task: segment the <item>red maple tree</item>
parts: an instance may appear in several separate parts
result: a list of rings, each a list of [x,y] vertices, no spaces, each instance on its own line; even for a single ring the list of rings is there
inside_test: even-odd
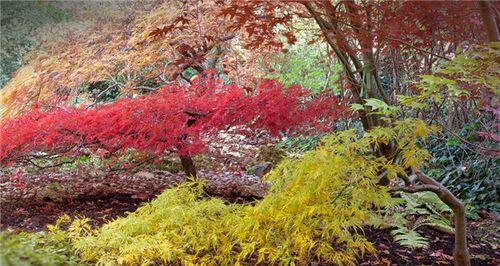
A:
[[[327,94],[312,96],[309,91],[298,86],[285,87],[272,80],[263,80],[255,91],[250,94],[244,89],[234,85],[225,85],[219,80],[212,77],[205,77],[194,81],[190,86],[166,86],[155,93],[134,99],[122,99],[110,104],[102,105],[91,109],[68,107],[58,107],[45,112],[37,108],[17,118],[6,121],[0,128],[0,162],[4,164],[27,161],[40,156],[50,156],[57,154],[67,156],[77,156],[88,150],[97,151],[108,156],[122,154],[131,149],[142,152],[154,157],[170,152],[180,155],[184,169],[188,175],[196,175],[196,170],[190,156],[204,152],[205,145],[222,130],[238,126],[253,130],[262,129],[275,136],[279,136],[279,131],[292,130],[304,132],[306,128],[318,130],[330,130],[335,127],[334,122],[346,115],[346,108],[342,101],[335,96]]]

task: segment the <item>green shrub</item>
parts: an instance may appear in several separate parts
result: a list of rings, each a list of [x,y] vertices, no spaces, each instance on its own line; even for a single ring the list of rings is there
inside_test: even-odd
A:
[[[314,149],[320,144],[321,136],[317,135],[315,136],[309,136],[285,137],[281,139],[277,146],[281,149],[289,153],[303,153]]]
[[[399,195],[401,198],[396,200],[402,201],[393,208],[387,208],[388,214],[385,219],[390,227],[395,227],[390,233],[394,236],[394,240],[405,246],[412,248],[427,248],[429,244],[428,239],[420,234],[417,230],[424,226],[428,226],[449,233],[454,233],[454,229],[451,225],[450,219],[445,217],[452,215],[452,210],[446,204],[441,201],[437,195],[433,192],[425,191],[427,192],[409,193],[400,192]]]
[[[443,135],[443,138],[431,138],[429,144],[429,151],[434,155],[430,162],[428,173],[443,184],[468,205],[475,209],[485,209],[497,213],[500,211],[499,196],[500,184],[497,173],[500,172],[500,159],[492,155],[486,155],[480,151],[476,151],[458,141],[455,137]],[[458,133],[460,137],[473,141],[475,131],[464,129]]]
[[[42,265],[52,266],[63,265],[81,265],[83,264],[74,253],[67,233],[59,229],[59,224],[48,232],[39,232],[33,233],[27,232],[15,233],[9,230],[0,232],[0,241],[1,245],[0,252],[0,265],[5,266]]]

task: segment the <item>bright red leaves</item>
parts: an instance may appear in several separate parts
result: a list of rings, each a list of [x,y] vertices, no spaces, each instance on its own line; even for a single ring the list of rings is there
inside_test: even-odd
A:
[[[15,119],[7,121],[0,127],[0,161],[5,164],[29,158],[40,152],[70,156],[80,154],[83,150],[104,151],[106,155],[117,154],[129,149],[133,149],[155,155],[159,155],[167,151],[182,154],[195,154],[203,152],[206,143],[220,131],[235,126],[265,130],[277,136],[280,131],[328,130],[334,128],[334,122],[346,113],[345,105],[335,96],[325,94],[312,96],[309,91],[298,86],[285,88],[280,84],[271,80],[263,80],[257,90],[250,94],[244,89],[234,85],[225,85],[214,79],[196,80],[190,87],[166,86],[155,93],[134,99],[122,99],[116,102],[90,109],[67,107],[62,107],[45,112],[36,109]]]

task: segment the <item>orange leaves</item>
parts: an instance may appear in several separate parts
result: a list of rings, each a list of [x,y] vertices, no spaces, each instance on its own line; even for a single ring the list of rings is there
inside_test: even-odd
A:
[[[187,16],[180,16],[176,18],[175,18],[173,23],[169,25],[159,28],[157,28],[150,33],[149,36],[155,38],[162,37],[168,34],[174,30],[175,29],[181,29],[185,28],[185,26],[189,24],[190,20],[185,17]]]
[[[216,63],[225,66],[225,72],[232,77],[242,77],[241,69],[245,69],[247,75],[256,76],[259,70],[250,62],[251,52],[242,48],[239,44],[233,45],[235,39],[240,39],[239,34],[228,29],[227,19],[217,15],[221,8],[211,1],[158,1],[154,2],[140,2],[113,5],[113,8],[100,10],[106,16],[100,16],[96,10],[88,11],[84,9],[74,16],[85,18],[83,22],[72,22],[67,24],[58,31],[51,32],[55,37],[43,42],[39,54],[32,55],[27,66],[17,72],[11,81],[2,92],[2,118],[11,117],[21,113],[34,102],[44,102],[51,99],[59,99],[61,95],[76,95],[78,87],[95,82],[108,81],[113,77],[119,76],[124,79],[123,83],[140,85],[140,81],[153,80],[160,84],[176,80],[184,69],[191,67],[201,70],[203,62],[211,61],[214,68]],[[240,85],[248,80],[239,78]]]

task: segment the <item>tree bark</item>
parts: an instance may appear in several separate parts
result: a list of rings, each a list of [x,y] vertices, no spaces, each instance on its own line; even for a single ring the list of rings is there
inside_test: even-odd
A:
[[[350,56],[339,48],[336,44],[339,37],[333,24],[322,18],[320,14],[316,12],[311,2],[306,1],[302,3],[314,19],[320,28],[327,43],[332,49],[341,63],[347,78],[347,82],[350,86],[353,94],[354,102],[364,105],[364,100],[363,95],[361,95],[362,88],[360,82],[356,78],[355,73],[361,71],[362,67],[360,61],[356,58],[354,54]],[[359,110],[360,120],[365,131],[367,131],[372,128],[369,116],[365,110]],[[351,67],[350,58],[353,62],[356,72]]]
[[[427,185],[432,186],[432,189],[426,189],[436,193],[440,199],[452,209],[454,213],[455,227],[455,242],[453,254],[454,261],[454,265],[459,266],[470,266],[470,256],[467,245],[466,226],[465,208],[463,203],[457,198],[445,187],[440,183],[432,178],[422,173],[417,171],[416,173],[418,180]]]
[[[499,28],[493,9],[490,2],[486,0],[480,0],[482,1],[478,1],[480,9],[481,16],[485,29],[487,33],[488,39],[491,42],[495,42],[500,40]]]
[[[190,156],[188,155],[180,155],[181,165],[182,163],[183,170],[186,174],[188,177],[197,178],[197,173],[196,168],[194,162]]]
[[[184,171],[188,177],[191,177],[196,179],[197,175],[196,167],[195,166],[194,162],[189,154],[185,154],[183,155],[179,155],[180,160]],[[196,121],[197,120],[193,118],[189,118],[186,122],[186,126],[187,128],[193,125]],[[179,139],[182,142],[186,140],[187,136],[186,134],[182,134]],[[186,115],[187,114],[191,116],[194,116],[201,115],[194,112],[190,112],[186,111]],[[179,148],[183,145],[181,144]]]
[[[359,27],[354,27],[358,40],[364,51],[364,64],[346,43],[344,47],[348,52],[343,51],[335,42],[344,37],[339,35],[339,29],[335,20],[335,7],[334,7],[323,2],[328,17],[329,21],[325,20],[322,16],[326,12],[317,12],[311,2],[305,1],[303,4],[319,26],[327,42],[336,54],[344,68],[347,77],[347,81],[351,86],[355,103],[364,104],[364,100],[371,97],[375,97],[389,104],[388,99],[383,90],[371,47],[368,42],[373,41],[363,39]],[[470,266],[470,257],[467,246],[465,213],[463,203],[457,198],[445,187],[433,179],[421,173],[417,173],[418,180],[425,185],[417,187],[422,191],[432,191],[436,193],[443,202],[449,206],[453,210],[455,218],[455,237],[454,260],[455,265],[460,266]],[[369,114],[366,109],[359,112],[364,131],[368,131],[383,124],[377,115]],[[395,144],[391,143],[373,151],[379,156],[383,156],[389,159],[393,157],[395,149]],[[357,15],[357,11],[353,5],[353,1],[347,1],[346,5],[351,14]],[[388,185],[390,181],[387,176],[382,175],[379,181],[379,185]],[[405,191],[409,191],[413,190],[410,183],[410,187],[401,189]],[[355,73],[360,75],[359,79],[356,79]],[[494,20],[493,14],[488,18]],[[354,66],[355,71],[351,68]],[[369,78],[373,77],[373,81]],[[496,34],[498,35],[498,28]]]

